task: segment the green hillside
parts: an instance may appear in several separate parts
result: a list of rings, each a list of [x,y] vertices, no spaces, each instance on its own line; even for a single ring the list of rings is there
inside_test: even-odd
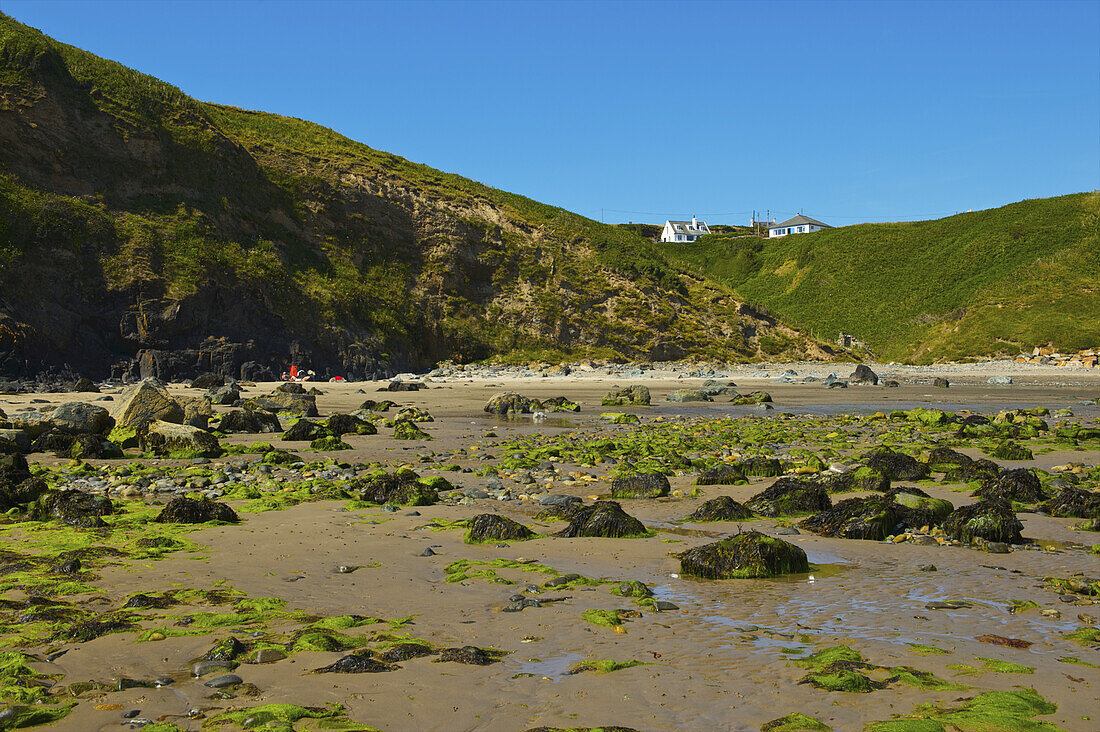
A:
[[[787,326],[743,314],[728,288],[685,267],[635,231],[598,222],[382,152],[309,122],[196,101],[169,84],[56,41],[0,13],[0,373],[15,374],[67,366],[82,372],[187,376],[206,370],[259,373],[294,361],[345,375],[380,374],[452,360],[600,357],[665,360],[692,357],[744,360],[768,356],[827,357],[830,353]]]
[[[922,362],[996,354],[1013,355],[1034,345],[1051,343],[1063,350],[1100,346],[1100,192],[1023,201],[996,209],[967,213],[932,221],[851,226],[771,240],[748,237],[713,236],[668,251],[675,258],[726,283],[741,296],[823,340],[831,341],[844,331],[866,342],[878,359]]]

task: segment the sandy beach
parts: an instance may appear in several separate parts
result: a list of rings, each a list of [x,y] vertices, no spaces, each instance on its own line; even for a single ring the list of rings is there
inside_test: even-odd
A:
[[[985,692],[1032,689],[1058,709],[1035,718],[1066,730],[1095,730],[1100,679],[1098,643],[1065,637],[1100,620],[1100,600],[1089,595],[1055,590],[1044,578],[1100,575],[1096,533],[1077,529],[1082,520],[1019,512],[1028,546],[993,554],[976,547],[823,537],[797,527],[799,518],[762,518],[737,522],[684,522],[704,501],[725,495],[744,503],[776,480],[751,476],[747,485],[694,486],[697,470],[670,470],[670,496],[619,501],[652,532],[648,538],[565,538],[554,536],[566,522],[539,515],[548,494],[606,498],[617,462],[582,463],[540,457],[533,468],[499,467],[511,457],[552,443],[567,446],[675,428],[695,435],[717,420],[785,428],[784,438],[693,448],[691,460],[735,459],[754,453],[793,459],[797,450],[836,451],[835,463],[852,463],[894,423],[873,415],[920,407],[993,416],[1004,410],[1044,407],[1055,415],[1043,419],[1097,425],[1100,371],[999,363],[941,367],[872,366],[879,376],[901,385],[826,389],[819,383],[776,383],[790,369],[793,379],[850,374],[851,364],[787,364],[729,369],[712,378],[741,392],[768,391],[773,409],[731,405],[726,395],[709,402],[666,402],[672,390],[699,388],[707,379],[656,369],[638,376],[575,372],[553,377],[460,373],[430,378],[420,392],[378,392],[386,383],[316,383],[320,416],[354,411],[366,398],[426,409],[435,421],[419,423],[431,441],[398,441],[382,426],[377,435],[344,435],[350,450],[318,453],[274,435],[230,434],[222,443],[245,445],[261,439],[302,456],[308,466],[258,472],[259,454],[232,455],[196,465],[187,460],[143,459],[170,474],[190,466],[231,477],[218,487],[228,494],[236,482],[262,485],[293,469],[340,483],[361,464],[443,477],[455,487],[434,505],[385,509],[341,500],[316,500],[254,512],[247,501],[226,499],[242,518],[240,524],[200,527],[185,535],[195,546],[154,560],[120,557],[96,567],[86,582],[98,591],[65,598],[101,612],[119,608],[133,594],[232,588],[238,598],[281,598],[286,606],[257,620],[138,642],[148,629],[186,627],[189,612],[227,612],[227,607],[182,603],[147,613],[135,628],[82,642],[54,639],[26,651],[55,659],[33,664],[57,686],[96,681],[103,687],[65,696],[75,707],[50,730],[112,730],[129,727],[122,715],[188,730],[236,728],[231,724],[209,726],[221,711],[271,704],[341,705],[352,730],[511,730],[620,726],[641,730],[752,730],[794,711],[809,715],[837,730],[857,730],[929,704],[951,709]],[[352,615],[381,620],[341,630],[377,653],[396,642],[422,642],[434,651],[375,673],[310,673],[340,659],[348,650],[294,650],[271,662],[235,665],[242,684],[226,693],[191,675],[192,664],[220,640],[291,638],[312,620]],[[807,552],[812,571],[770,579],[699,580],[680,575],[679,552],[751,529],[789,541]],[[838,644],[850,647],[876,668],[918,668],[939,680],[926,689],[893,681],[869,693],[830,691],[808,685],[805,658]],[[1031,460],[997,462],[1052,473],[1072,463],[1095,475],[1100,443],[1063,444],[1041,437],[1024,441],[1036,453]],[[457,522],[485,512],[507,516],[540,535],[530,541],[466,544]],[[567,396],[581,411],[501,417],[483,412],[487,399],[506,390],[537,398]],[[0,397],[6,414],[90,398],[86,393]],[[977,500],[965,486],[932,479],[907,483],[959,507]],[[639,383],[652,393],[652,407],[601,407],[605,393]],[[470,646],[501,651],[487,666],[440,661],[439,650]],[[630,580],[642,581],[668,609],[660,611],[609,591]],[[584,621],[583,612],[626,610],[615,628]],[[947,433],[926,434],[913,427],[911,444],[918,452],[948,439]],[[116,502],[164,503],[171,494],[150,489]],[[580,663],[641,662],[618,670],[575,670]],[[573,572],[592,582],[545,588],[546,581]],[[118,679],[159,679],[172,682],[118,690]],[[638,424],[608,424],[605,411],[638,415]],[[25,529],[9,524],[5,545],[16,550]],[[517,594],[542,604],[504,613]],[[974,459],[987,456],[975,441],[955,448]],[[1024,640],[1027,648],[995,645],[981,636]],[[277,384],[248,385],[242,396],[269,394]],[[68,461],[37,453],[30,461],[57,467]],[[466,579],[452,582],[459,561],[470,560]],[[172,384],[172,394],[195,396],[203,392]],[[997,375],[1012,377],[1011,386],[987,383]],[[930,386],[937,375],[952,381],[947,389]],[[89,460],[96,469],[129,461]]]

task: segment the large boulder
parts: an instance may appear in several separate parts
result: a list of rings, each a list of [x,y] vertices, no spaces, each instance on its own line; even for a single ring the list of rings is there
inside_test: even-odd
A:
[[[891,480],[914,481],[928,477],[928,466],[905,453],[897,452],[884,445],[864,454],[864,461],[869,467],[876,468]]]
[[[694,512],[684,519],[690,522],[739,521],[754,518],[754,514],[747,507],[728,496],[723,495],[705,502]]]
[[[867,366],[863,364],[858,364],[853,372],[848,378],[848,382],[852,385],[876,385],[880,382],[878,376]]]
[[[696,480],[695,484],[700,486],[711,485],[746,485],[748,481],[745,475],[737,465],[722,463],[701,471]]]
[[[666,476],[660,473],[638,473],[615,477],[612,482],[611,489],[611,497],[616,499],[633,498],[654,498],[667,496],[670,491],[670,484]]]
[[[58,406],[48,418],[49,423],[53,429],[69,434],[85,434],[106,435],[114,427],[114,422],[107,409],[99,406],[78,402],[70,402]]]
[[[191,383],[191,387],[197,389],[213,389],[224,386],[227,383],[223,375],[207,372],[196,377]]]
[[[466,543],[492,543],[506,541],[522,541],[535,538],[536,534],[525,526],[509,518],[495,514],[480,514],[468,520],[465,538]]]
[[[437,502],[439,497],[436,489],[421,481],[420,476],[410,469],[401,469],[392,474],[385,473],[351,481],[347,487],[347,491],[358,492],[361,500],[379,504],[392,504],[416,506],[431,505]]]
[[[221,405],[230,405],[241,399],[241,393],[236,384],[228,384],[211,389],[206,395],[212,404]]]
[[[33,440],[53,428],[50,418],[47,415],[35,410],[28,410],[12,414],[8,420],[12,428],[17,429],[28,435],[29,439]]]
[[[1009,503],[999,498],[994,498],[958,508],[943,521],[944,534],[953,539],[964,542],[972,542],[976,539],[1014,544],[1019,544],[1023,542],[1021,534],[1023,527]]]
[[[64,489],[56,491],[50,491],[40,496],[30,511],[30,518],[37,521],[56,520],[75,527],[84,528],[106,528],[106,524],[101,517],[114,514],[114,506],[108,498],[73,489]]]
[[[232,409],[222,415],[219,430],[226,433],[269,433],[282,432],[282,427],[277,416],[273,413],[265,410],[243,408],[245,409]]]
[[[573,510],[568,526],[557,534],[562,537],[588,537],[627,538],[649,536],[647,529],[639,520],[627,514],[616,501],[598,501],[590,506],[581,506]]]
[[[637,385],[612,391],[605,395],[602,400],[602,406],[649,406],[651,403],[651,394],[646,386]]]
[[[44,479],[33,477],[29,477],[17,483],[6,481],[0,481],[0,511],[4,512],[38,500],[42,496],[51,490]]]
[[[756,514],[768,517],[804,515],[828,510],[832,505],[828,493],[817,481],[799,479],[791,477],[784,477],[778,479],[768,488],[752,497],[745,505]]]
[[[483,411],[494,414],[504,415],[511,413],[529,413],[540,410],[542,406],[538,400],[526,397],[515,392],[503,392],[493,396],[486,404]]]
[[[147,423],[139,430],[138,438],[140,447],[143,451],[152,452],[158,455],[177,455],[181,457],[216,457],[221,454],[221,448],[216,437],[208,432],[192,426],[172,423],[159,420]]]
[[[231,507],[223,503],[216,502],[209,499],[193,499],[181,496],[177,496],[171,500],[159,514],[153,520],[160,523],[190,524],[205,523],[211,521],[217,521],[229,523],[238,523],[240,519]]]
[[[50,430],[37,438],[32,444],[30,450],[34,452],[52,452],[59,458],[78,459],[118,458],[123,456],[121,450],[117,445],[94,434],[71,434],[55,430]]]
[[[943,483],[967,483],[976,482],[983,483],[993,481],[1000,475],[1001,469],[999,465],[991,460],[984,458],[961,464],[956,468],[950,469],[944,473]]]
[[[302,394],[286,393],[277,391],[265,398],[276,405],[278,409],[270,411],[288,412],[303,417],[315,417],[319,415],[316,405],[316,396],[309,394]]]
[[[184,411],[180,404],[161,386],[155,380],[147,379],[124,390],[113,407],[111,415],[119,427],[138,428],[150,422],[157,421],[179,424],[184,421]]]
[[[184,411],[183,424],[203,429],[208,429],[210,420],[214,415],[210,399],[205,396],[182,396],[177,399]]]
[[[680,554],[681,574],[709,579],[725,579],[773,577],[791,573],[809,572],[808,558],[801,548],[780,539],[767,536],[754,530],[732,536],[714,543],[693,548]]]

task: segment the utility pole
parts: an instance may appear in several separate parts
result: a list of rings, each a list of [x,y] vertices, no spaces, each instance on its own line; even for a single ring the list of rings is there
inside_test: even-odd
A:
[[[604,223],[604,209],[605,208],[601,207],[601,223]]]

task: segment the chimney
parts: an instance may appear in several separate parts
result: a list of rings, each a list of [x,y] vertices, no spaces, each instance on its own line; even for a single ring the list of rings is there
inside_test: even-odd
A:
[[[693,228],[697,227],[697,220],[695,215],[693,213],[692,222],[691,220],[692,226]]]

